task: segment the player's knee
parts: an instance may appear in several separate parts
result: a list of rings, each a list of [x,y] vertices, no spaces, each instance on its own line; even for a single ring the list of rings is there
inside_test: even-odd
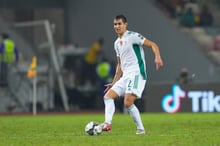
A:
[[[124,107],[129,108],[132,104],[133,106],[133,102],[130,100],[124,100]]]
[[[112,90],[110,90],[104,95],[103,99],[105,100],[106,99],[112,98],[110,99],[115,99],[119,97],[117,93]]]
[[[133,105],[136,98],[137,97],[132,94],[127,94],[124,99],[124,105],[127,109],[128,108],[132,105]]]

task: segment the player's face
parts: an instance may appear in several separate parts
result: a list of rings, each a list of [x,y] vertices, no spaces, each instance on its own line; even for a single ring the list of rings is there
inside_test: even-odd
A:
[[[127,23],[125,23],[121,20],[123,19],[114,19],[114,23],[113,21],[115,32],[120,36],[122,36],[125,31],[126,31],[127,27]]]

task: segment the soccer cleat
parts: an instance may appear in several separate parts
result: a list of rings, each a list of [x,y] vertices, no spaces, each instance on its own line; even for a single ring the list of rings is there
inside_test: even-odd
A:
[[[139,129],[136,131],[136,135],[142,135],[146,134],[145,130],[141,129]]]
[[[110,124],[106,123],[101,123],[103,124],[100,124],[102,128],[102,131],[110,131],[112,129]]]

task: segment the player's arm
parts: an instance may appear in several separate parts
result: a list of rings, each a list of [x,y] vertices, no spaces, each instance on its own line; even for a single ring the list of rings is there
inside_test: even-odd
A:
[[[147,47],[152,48],[153,51],[155,56],[155,60],[156,68],[157,70],[163,66],[163,61],[161,57],[160,52],[158,45],[154,42],[150,40],[146,39],[145,38],[143,45]]]
[[[119,80],[122,75],[121,64],[120,59],[121,58],[117,57],[117,64],[115,73],[112,83],[104,85],[106,86],[106,88],[104,92],[106,92],[113,86],[115,82]]]
[[[122,75],[121,64],[120,59],[121,58],[117,57],[117,64],[115,73],[112,83],[113,84],[117,81],[119,80]]]

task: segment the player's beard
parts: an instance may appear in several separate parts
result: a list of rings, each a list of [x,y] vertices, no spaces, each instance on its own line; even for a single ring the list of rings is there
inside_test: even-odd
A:
[[[115,29],[115,32],[119,35],[117,36],[122,36],[123,35],[125,31],[124,31],[121,29]]]

